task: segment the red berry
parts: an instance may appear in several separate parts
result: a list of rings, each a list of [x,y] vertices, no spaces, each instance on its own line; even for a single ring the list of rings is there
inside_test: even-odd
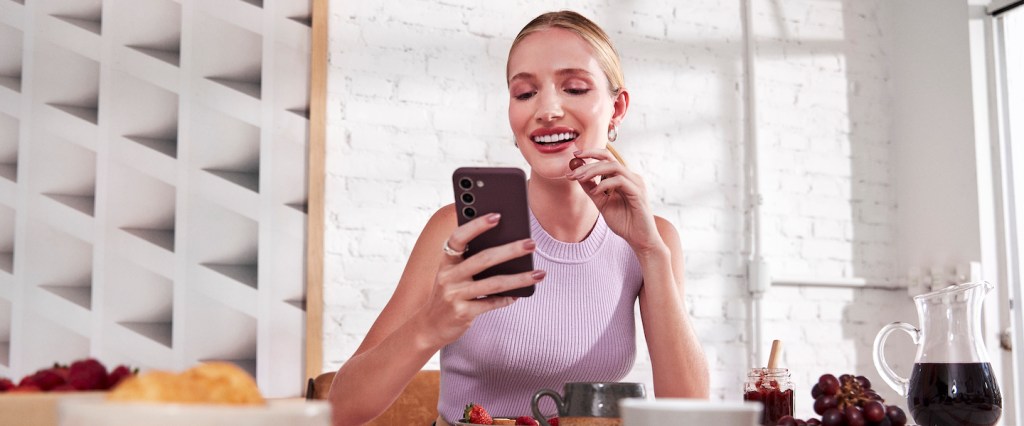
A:
[[[108,377],[108,388],[112,388],[114,387],[123,380],[137,373],[137,370],[134,372],[124,365],[118,365],[115,369],[111,371]]]
[[[559,422],[558,417],[552,417],[554,418],[549,418],[548,421],[549,426],[559,426]]]
[[[4,392],[12,389],[16,386],[15,385],[12,381],[6,378],[0,378],[0,392]]]
[[[97,360],[91,358],[74,362],[70,367],[68,375],[68,383],[79,390],[107,390],[108,378],[106,367]]]
[[[62,378],[66,382],[68,377],[69,369],[69,365],[61,365],[56,363],[49,369]]]
[[[864,426],[866,423],[862,413],[860,409],[854,406],[849,406],[844,410],[845,422],[846,426]]]
[[[891,421],[894,426],[903,426],[906,424],[907,420],[906,414],[902,410],[902,409],[895,405],[891,405],[886,408],[886,414],[887,418]]]
[[[866,421],[876,423],[881,421],[885,416],[886,418],[885,407],[880,402],[872,400],[865,403],[862,408],[863,410],[863,415]]]
[[[32,386],[37,386],[34,381],[34,374],[30,374],[22,378],[18,383],[18,387],[31,385]]]
[[[776,423],[777,426],[796,426],[797,422],[793,417],[789,415],[786,415],[779,418]]]
[[[822,416],[821,422],[823,426],[843,426],[845,422],[844,416],[842,412],[837,408],[831,408],[825,412]]]
[[[827,410],[838,407],[838,399],[834,396],[829,395],[825,395],[817,399],[816,399],[813,405],[813,408],[816,413],[820,415],[824,415]]]
[[[840,384],[838,379],[834,375],[830,374],[825,374],[820,377],[818,383],[822,392],[826,395],[837,395],[840,389]]]
[[[468,423],[476,424],[493,425],[493,420],[492,418],[483,407],[478,404],[471,403],[465,407],[464,418]]]
[[[516,425],[535,426],[539,426],[539,424],[533,417],[527,416],[521,416],[516,418]]]
[[[7,392],[14,393],[32,393],[41,392],[40,388],[34,384],[28,384],[22,385],[20,384]]]
[[[57,373],[51,369],[38,370],[33,376],[33,381],[42,391],[48,391],[66,383],[66,380]]]

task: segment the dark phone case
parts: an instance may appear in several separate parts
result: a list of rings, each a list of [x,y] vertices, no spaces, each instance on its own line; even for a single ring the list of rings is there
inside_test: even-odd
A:
[[[501,214],[501,219],[497,226],[478,236],[469,243],[464,257],[469,257],[485,249],[530,237],[530,226],[525,173],[517,168],[485,167],[467,167],[456,169],[452,177],[458,221],[459,226],[471,220],[464,213],[466,206],[476,210],[476,218],[495,211]],[[534,270],[532,253],[491,267],[474,276],[476,280],[496,275],[515,274]],[[529,297],[534,293],[535,287],[532,285],[497,294],[503,296]],[[473,184],[471,189],[465,190],[459,185],[461,178],[470,178]],[[473,193],[474,201],[470,204],[465,204],[462,195],[467,192]],[[477,182],[483,182],[484,186],[478,186]]]

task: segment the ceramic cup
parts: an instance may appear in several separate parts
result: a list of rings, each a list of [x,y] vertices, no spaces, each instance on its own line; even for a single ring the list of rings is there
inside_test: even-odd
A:
[[[565,384],[562,395],[550,389],[539,390],[532,398],[531,407],[535,418],[546,424],[548,419],[539,411],[539,402],[544,397],[550,397],[557,407],[560,426],[617,426],[622,424],[619,409],[619,401],[628,398],[646,398],[645,386],[641,383],[607,382],[571,382]]]

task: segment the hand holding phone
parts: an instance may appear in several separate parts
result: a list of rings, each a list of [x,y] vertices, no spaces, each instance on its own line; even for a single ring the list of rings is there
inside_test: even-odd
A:
[[[498,246],[530,237],[530,225],[527,196],[527,183],[525,173],[517,168],[485,167],[468,167],[457,169],[452,176],[458,222],[460,226],[477,217],[496,212],[501,214],[501,219],[498,225],[473,239],[466,248],[465,257],[470,257],[488,248]],[[534,270],[532,254],[528,254],[490,267],[472,277],[477,280],[497,275],[515,274]],[[533,295],[535,287],[533,285],[496,294],[502,296],[527,297]]]

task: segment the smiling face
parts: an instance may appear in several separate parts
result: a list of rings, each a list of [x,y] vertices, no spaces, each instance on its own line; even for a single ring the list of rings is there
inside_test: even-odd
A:
[[[508,64],[509,88],[509,121],[519,147],[535,175],[547,178],[562,178],[569,171],[568,163],[576,150],[604,148],[607,142],[609,125],[618,124],[625,112],[627,104],[625,90],[613,95],[609,88],[609,83],[590,45],[579,36],[571,31],[553,27],[534,32],[522,39],[510,52]]]

